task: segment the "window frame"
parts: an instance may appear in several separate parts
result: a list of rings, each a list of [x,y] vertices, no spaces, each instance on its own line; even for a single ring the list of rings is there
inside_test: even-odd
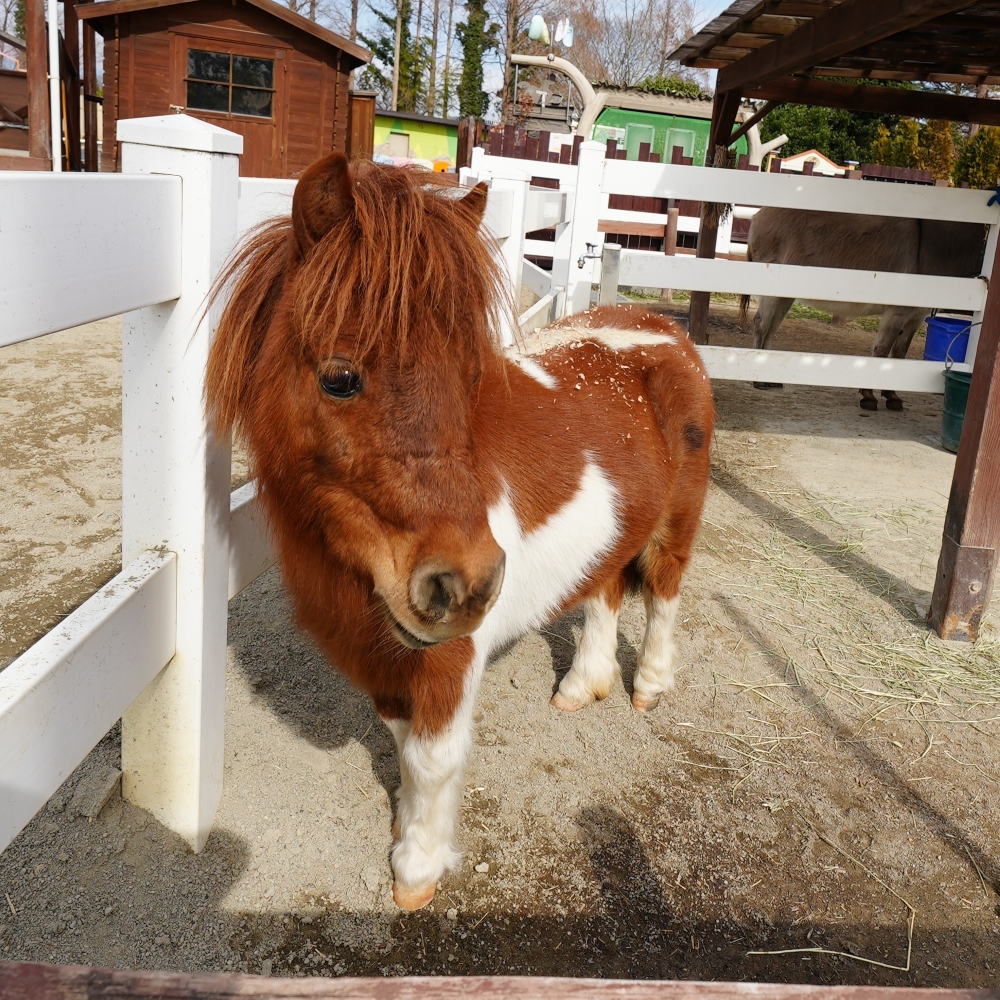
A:
[[[277,75],[279,60],[274,55],[268,56],[253,53],[234,51],[234,46],[226,46],[225,50],[204,48],[197,44],[195,39],[186,39],[183,48],[184,59],[183,63],[184,71],[180,81],[183,88],[185,110],[202,113],[261,122],[275,122],[276,118]],[[190,56],[191,51],[208,53],[219,56],[227,56],[229,60],[229,78],[227,82],[198,78],[189,76]],[[235,83],[233,79],[233,60],[238,57],[271,62],[272,86],[268,88]],[[215,86],[224,86],[228,88],[227,110],[192,107],[188,101],[188,87],[189,83],[200,83]],[[270,111],[268,115],[253,114],[232,111],[233,91],[237,88],[271,94]]]

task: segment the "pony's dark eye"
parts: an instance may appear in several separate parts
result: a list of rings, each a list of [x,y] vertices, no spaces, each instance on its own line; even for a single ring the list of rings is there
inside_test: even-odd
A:
[[[320,386],[324,393],[336,399],[348,399],[358,394],[363,389],[363,381],[360,375],[345,365],[336,365],[320,373],[319,378]]]

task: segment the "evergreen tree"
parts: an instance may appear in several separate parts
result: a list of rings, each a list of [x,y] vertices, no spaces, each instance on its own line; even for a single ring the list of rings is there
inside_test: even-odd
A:
[[[15,34],[23,40],[26,38],[26,0],[17,0],[14,12],[14,26]]]
[[[1000,181],[1000,127],[981,127],[974,137],[967,141],[958,156],[954,171],[955,183],[967,182],[971,188],[995,188]]]
[[[900,120],[895,130],[890,132],[883,123],[879,125],[876,139],[872,146],[871,155],[871,162],[888,166],[915,168],[919,165],[919,151],[920,129],[916,120],[905,118]]]
[[[488,23],[485,0],[467,0],[467,22],[457,26],[456,32],[462,51],[462,62],[460,78],[456,91],[458,99],[460,117],[473,116],[480,118],[486,114],[490,97],[483,89],[483,57],[488,50],[496,45],[496,26]]]
[[[950,179],[955,167],[956,159],[956,127],[954,123],[940,120],[929,120],[921,127],[920,134],[918,159],[920,168],[930,171],[938,181]]]
[[[396,6],[382,9],[372,4],[371,9],[378,22],[378,31],[371,36],[358,32],[358,38],[373,54],[372,62],[360,75],[358,88],[374,90],[379,94],[378,101],[383,108],[391,108],[391,97],[395,68],[394,60],[396,17]],[[427,61],[426,41],[416,42],[413,37],[410,24],[413,14],[412,0],[399,0],[401,21],[397,111],[414,112],[423,109],[426,97],[424,74]]]
[[[898,116],[796,105],[783,105],[772,112],[760,122],[761,139],[766,142],[784,133],[788,135],[789,141],[777,155],[788,156],[815,148],[837,164],[850,160],[873,163],[872,148],[879,135],[880,126],[891,135],[895,130],[899,120]]]

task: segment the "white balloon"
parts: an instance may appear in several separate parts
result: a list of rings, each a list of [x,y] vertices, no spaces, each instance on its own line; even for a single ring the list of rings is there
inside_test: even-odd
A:
[[[562,38],[562,45],[567,48],[572,47],[574,38],[573,25],[568,23]]]

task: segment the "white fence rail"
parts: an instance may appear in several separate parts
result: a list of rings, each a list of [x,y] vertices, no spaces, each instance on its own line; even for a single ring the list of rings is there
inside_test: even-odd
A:
[[[830,302],[883,304],[974,312],[967,361],[973,361],[1000,222],[1000,204],[989,205],[989,191],[867,182],[850,182],[815,176],[761,173],[606,159],[603,145],[583,143],[576,166],[489,156],[483,149],[474,151],[472,166],[462,176],[466,184],[482,179],[509,186],[515,177],[557,178],[572,207],[554,242],[525,241],[516,206],[505,239],[505,255],[513,259],[517,252],[552,256],[552,283],[565,289],[563,308],[555,308],[553,319],[589,308],[593,286],[601,281],[600,248],[610,225],[640,222],[665,226],[669,217],[608,207],[613,194],[735,204],[738,217],[751,217],[760,206],[909,218],[935,219],[984,224],[989,227],[983,277],[951,277],[757,263],[725,259],[707,259],[637,250],[621,250],[617,282],[621,285],[772,296]],[[710,344],[701,351],[711,377],[847,387],[943,392],[942,363],[716,347]],[[730,224],[720,228],[717,250],[728,252]],[[515,289],[525,280],[523,267],[510,266]],[[695,229],[694,220],[681,220],[680,231]],[[600,301],[615,301],[613,290],[604,290]],[[521,233],[521,248],[514,246]]]
[[[229,496],[230,458],[228,442],[214,442],[201,414],[204,370],[215,315],[202,316],[205,293],[239,233],[273,213],[288,212],[293,182],[238,180],[241,137],[185,116],[119,122],[124,174],[110,176],[6,173],[0,176],[0,266],[5,276],[0,298],[0,343],[8,344],[126,311],[123,321],[123,571],[0,673],[0,850],[10,842],[118,718],[123,720],[123,792],[200,849],[210,830],[222,787],[227,601],[273,563],[251,484]]]

